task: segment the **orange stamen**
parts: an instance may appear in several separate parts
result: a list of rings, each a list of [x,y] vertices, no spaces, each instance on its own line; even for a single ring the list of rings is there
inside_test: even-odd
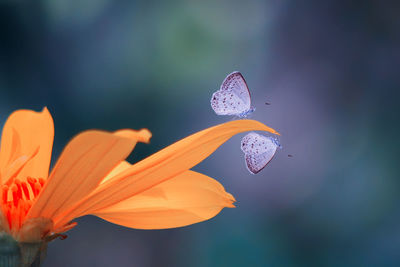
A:
[[[36,184],[36,179],[31,177],[29,177],[28,176],[27,181],[30,185],[33,190],[34,187],[35,182]]]
[[[2,202],[3,214],[5,214],[9,225],[10,230],[18,230],[21,226],[24,220],[32,205],[33,201],[39,194],[45,183],[45,180],[41,178],[37,179],[31,177],[27,177],[27,182],[22,182],[16,178],[9,186],[5,185],[1,186],[2,199],[1,197]],[[8,192],[10,191],[10,197]]]
[[[41,189],[41,186],[39,182],[36,182],[34,185],[33,190],[35,198],[39,193]]]
[[[44,184],[45,184],[46,180],[42,178],[39,178],[38,180],[42,188],[43,188]]]
[[[15,179],[14,182],[15,185],[17,186],[18,190],[17,192],[18,198],[22,199],[22,194],[21,181],[17,179]]]
[[[11,187],[12,194],[13,198],[13,203],[16,208],[18,204],[18,202],[19,198],[20,199],[18,195],[18,188],[14,183]]]
[[[8,223],[10,228],[11,228],[12,224],[11,211],[11,209],[8,209],[6,214]]]
[[[7,185],[3,185],[2,190],[2,196],[3,204],[6,204],[8,200],[8,191],[9,187]]]
[[[22,182],[21,185],[23,191],[26,199],[29,200],[30,198],[29,190],[27,185],[26,182]]]
[[[16,207],[12,207],[11,212],[11,223],[10,228],[12,229],[16,229],[18,228],[19,218]]]

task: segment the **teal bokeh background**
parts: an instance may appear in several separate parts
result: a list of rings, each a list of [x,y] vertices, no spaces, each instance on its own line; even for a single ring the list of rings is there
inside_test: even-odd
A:
[[[54,160],[71,137],[85,129],[149,128],[153,133],[151,145],[139,144],[128,160],[135,162],[194,132],[231,119],[215,116],[209,105],[210,97],[228,73],[240,69],[250,86],[256,111],[254,117],[281,132],[283,149],[263,172],[254,177],[247,172],[239,146],[241,136],[234,137],[195,169],[219,180],[238,200],[236,209],[227,209],[210,221],[178,229],[155,231],[134,230],[110,224],[94,217],[79,218],[77,227],[70,231],[68,239],[50,244],[45,266],[400,266],[400,179],[398,167],[400,27],[395,1],[305,1],[180,1],[44,0],[40,1],[0,0],[0,119],[1,125],[13,110],[21,108],[40,109],[46,105],[54,117],[56,130]]]

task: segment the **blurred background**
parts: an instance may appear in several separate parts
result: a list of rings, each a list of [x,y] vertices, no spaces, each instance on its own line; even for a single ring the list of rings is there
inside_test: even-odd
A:
[[[46,105],[54,117],[56,130],[54,160],[72,136],[85,129],[149,128],[153,133],[151,145],[139,144],[128,160],[133,163],[194,132],[232,118],[215,115],[210,106],[210,99],[228,73],[238,69],[244,74],[252,93],[252,100],[257,109],[253,117],[278,130],[281,134],[283,148],[260,174],[253,176],[247,171],[239,145],[243,134],[234,137],[194,169],[219,180],[237,199],[237,208],[223,210],[217,217],[202,223],[178,229],[151,231],[127,229],[90,216],[78,219],[79,226],[70,231],[68,239],[51,243],[44,266],[335,266],[400,266],[400,207],[399,144],[400,34],[399,5],[397,1],[350,1],[226,0],[222,1],[42,0],[0,0],[0,120],[1,126],[11,112],[20,108],[40,110]]]

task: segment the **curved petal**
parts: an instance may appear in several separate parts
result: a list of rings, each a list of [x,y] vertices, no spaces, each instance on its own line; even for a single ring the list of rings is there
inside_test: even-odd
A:
[[[69,142],[62,153],[55,166],[47,182],[29,212],[28,218],[40,217],[51,218],[64,211],[76,202],[83,198],[99,185],[101,181],[118,163],[129,155],[139,139],[147,141],[151,135],[148,130],[144,129],[139,131],[127,130],[119,131],[112,133],[92,130],[81,133]]]
[[[12,161],[12,162],[7,168],[5,172],[3,172],[1,176],[4,182],[4,184],[10,185],[10,184],[13,180],[13,178],[16,178],[24,168],[37,154],[39,150],[39,146],[35,151],[33,151],[31,155],[26,156],[26,155],[21,156],[18,158]],[[22,181],[22,179],[26,179],[28,177],[24,176],[26,177],[20,177]]]
[[[192,171],[187,171],[171,179],[166,181],[142,193],[107,208],[95,212],[94,215],[98,216],[108,221],[128,227],[140,229],[160,229],[180,227],[200,222],[211,218],[218,214],[225,207],[233,207],[233,197],[225,191],[224,187],[217,181],[203,174]]]
[[[278,134],[276,131],[255,120],[237,120],[215,126],[196,133],[179,141],[139,162],[135,164],[112,179],[102,184],[90,195],[75,205],[70,210],[56,218],[60,223],[66,223],[74,218],[85,215],[110,206],[140,193],[162,182],[172,178],[200,163],[221,145],[234,135],[243,132],[256,130],[265,131]]]
[[[7,170],[7,168],[17,159],[23,156],[28,156],[33,154],[35,150],[39,149],[37,153],[24,167],[19,174],[19,178],[24,179],[28,176],[47,179],[49,168],[54,135],[54,127],[52,118],[46,107],[41,112],[37,112],[30,110],[17,110],[10,115],[4,126],[1,139],[0,158],[0,170],[3,175]]]
[[[113,169],[112,170],[101,182],[101,184],[102,184],[117,176],[120,173],[126,170],[132,166],[129,162],[125,161],[122,161]]]

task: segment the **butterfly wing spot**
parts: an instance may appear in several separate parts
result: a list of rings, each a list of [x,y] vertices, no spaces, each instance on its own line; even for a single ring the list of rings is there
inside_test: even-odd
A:
[[[217,115],[235,115],[240,114],[246,110],[246,106],[242,103],[241,99],[236,96],[233,92],[225,91],[218,91],[213,94],[213,95],[211,99],[211,106]],[[236,103],[240,103],[239,105]]]
[[[267,153],[262,153],[264,154],[254,155],[245,155],[246,166],[250,173],[255,174],[259,173],[260,171],[266,167],[271,160],[273,156],[268,155]]]

